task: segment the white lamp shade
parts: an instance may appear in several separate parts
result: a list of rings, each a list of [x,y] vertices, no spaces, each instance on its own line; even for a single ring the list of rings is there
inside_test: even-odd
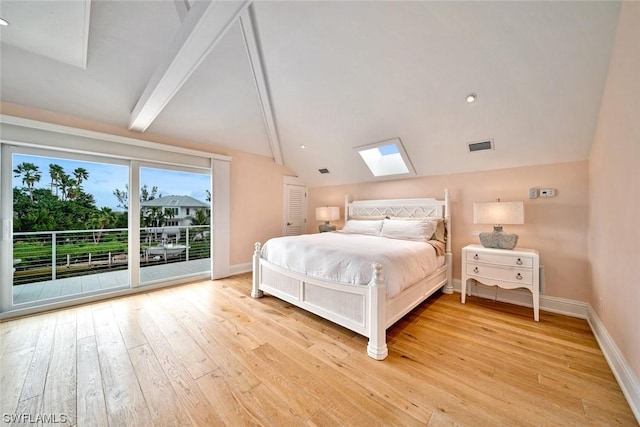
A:
[[[516,202],[501,202],[479,203],[474,203],[473,207],[474,211],[474,224],[492,224],[496,225],[507,224],[524,224],[524,205],[522,201]]]
[[[315,209],[316,216],[316,220],[321,221],[332,221],[340,219],[340,214],[339,207],[319,207]]]

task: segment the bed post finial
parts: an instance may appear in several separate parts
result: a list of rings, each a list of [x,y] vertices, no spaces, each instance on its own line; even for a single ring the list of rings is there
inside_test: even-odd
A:
[[[383,271],[383,267],[381,264],[377,263],[374,267],[374,285],[379,286],[384,285],[383,274],[382,269]]]
[[[258,288],[261,282],[261,271],[260,267],[261,249],[261,243],[256,241],[253,257],[253,266],[252,289],[251,296],[254,298],[259,298],[263,296],[263,291]]]
[[[346,194],[344,200],[345,205],[344,214],[344,218],[345,224],[349,217],[349,211],[350,195]]]
[[[447,282],[441,291],[446,294],[452,294],[453,292],[452,266],[453,262],[453,255],[451,250],[452,234],[451,209],[450,208],[450,194],[448,189],[445,189],[445,212],[446,232],[445,255],[445,264],[447,265],[446,276]]]
[[[374,275],[369,287],[371,305],[369,328],[369,340],[367,348],[367,354],[371,357],[377,360],[382,360],[386,358],[388,354],[388,348],[386,342],[386,293],[382,265],[378,263],[374,267]]]

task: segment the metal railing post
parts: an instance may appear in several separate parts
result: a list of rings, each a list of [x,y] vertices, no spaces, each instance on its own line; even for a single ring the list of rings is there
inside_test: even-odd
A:
[[[56,259],[57,255],[56,240],[57,233],[56,232],[52,232],[52,244],[51,242],[52,248],[52,268],[51,272],[52,276],[52,280],[56,280],[56,273],[57,275],[56,268]]]
[[[186,238],[185,244],[186,248],[186,261],[189,261],[189,253],[190,249],[189,240],[189,233],[190,227],[188,224],[186,227],[186,234],[185,238]]]

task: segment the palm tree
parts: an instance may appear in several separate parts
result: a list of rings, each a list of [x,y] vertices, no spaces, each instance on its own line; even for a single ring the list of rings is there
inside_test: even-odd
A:
[[[55,185],[56,191],[56,196],[58,196],[58,189],[61,183],[61,178],[64,173],[63,167],[57,164],[49,164],[49,172],[51,179],[51,190]]]
[[[60,185],[62,200],[72,200],[76,198],[80,195],[81,191],[77,180],[69,175],[63,172],[60,177]]]
[[[67,198],[68,200],[72,200],[76,199],[82,194],[82,190],[79,185],[77,180],[74,178],[69,178],[67,184]]]
[[[90,220],[91,227],[99,229],[96,234],[95,230],[92,232],[93,236],[94,243],[99,243],[101,239],[103,233],[103,229],[110,227],[114,223],[116,219],[115,214],[112,209],[107,207],[104,207],[94,213]]]
[[[210,213],[209,209],[205,209],[203,208],[195,211],[195,213],[192,219],[191,220],[191,225],[209,225],[210,219]]]
[[[22,176],[22,182],[26,187],[29,193],[31,201],[33,202],[33,188],[35,183],[39,182],[41,178],[41,174],[38,167],[35,164],[27,162],[23,162],[16,167],[13,171],[16,177]]]
[[[87,180],[89,176],[89,172],[84,168],[80,167],[78,167],[73,172],[79,186],[81,185],[83,181]]]

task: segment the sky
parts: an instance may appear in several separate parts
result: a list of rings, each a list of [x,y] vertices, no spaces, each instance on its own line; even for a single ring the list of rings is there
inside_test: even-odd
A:
[[[120,165],[61,159],[62,158],[40,157],[28,155],[14,154],[12,168],[15,169],[20,163],[27,162],[35,164],[41,173],[41,180],[34,187],[39,188],[50,188],[51,180],[49,173],[49,164],[57,164],[63,167],[66,173],[73,176],[73,170],[79,167],[86,169],[89,173],[88,179],[81,184],[85,192],[93,195],[98,208],[107,207],[117,210],[123,210],[117,207],[118,201],[113,192],[116,188],[124,191],[128,182],[128,167]],[[205,190],[210,188],[210,175],[151,168],[141,168],[140,174],[141,186],[147,184],[150,191],[153,186],[158,186],[158,196],[186,195],[207,203]],[[12,187],[23,188],[22,178],[13,176]]]

